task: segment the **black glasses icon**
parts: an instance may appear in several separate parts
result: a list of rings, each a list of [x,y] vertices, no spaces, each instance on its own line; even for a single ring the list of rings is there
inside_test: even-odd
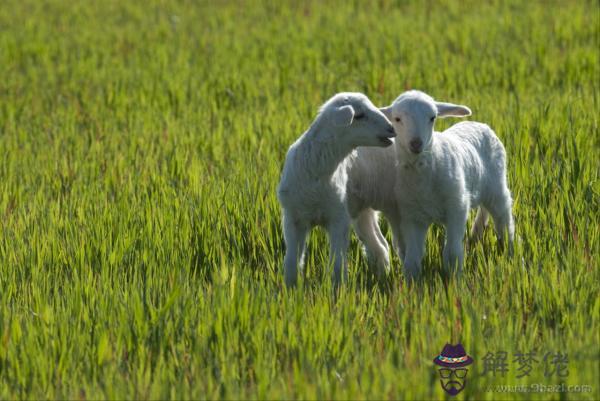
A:
[[[446,368],[441,368],[440,370],[439,368],[440,376],[445,379],[451,378],[452,375],[454,375],[458,378],[462,378],[466,377],[468,370],[469,369],[461,368],[452,369]]]

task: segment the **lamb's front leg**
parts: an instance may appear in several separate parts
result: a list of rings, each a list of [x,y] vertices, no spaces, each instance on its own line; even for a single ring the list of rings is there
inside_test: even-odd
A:
[[[425,242],[428,226],[422,223],[408,222],[404,221],[400,223],[400,230],[399,230],[406,245],[406,250],[404,260],[404,267],[406,279],[409,281],[413,281],[420,275],[421,269],[421,264],[425,248]]]
[[[405,257],[406,249],[406,245],[404,240],[402,234],[400,227],[400,217],[396,214],[387,214],[386,217],[387,217],[391,227],[393,236],[393,245],[396,252],[400,260],[404,261]]]
[[[468,210],[464,210],[453,213],[452,216],[446,220],[446,240],[443,252],[443,263],[446,270],[452,273],[452,272],[461,273],[462,269],[464,255],[463,246],[463,240],[465,232],[468,213]]]
[[[343,282],[346,282],[348,278],[347,257],[347,252],[349,244],[349,228],[350,222],[348,217],[344,216],[337,219],[328,225],[327,229],[328,231],[330,242],[330,261],[333,265],[333,276],[332,278],[335,289]]]
[[[298,266],[302,269],[303,267],[306,239],[308,231],[308,226],[297,221],[295,221],[291,215],[284,212],[283,220],[284,238],[286,245],[286,251],[284,259],[284,278],[287,287],[294,287],[297,282],[297,274]]]

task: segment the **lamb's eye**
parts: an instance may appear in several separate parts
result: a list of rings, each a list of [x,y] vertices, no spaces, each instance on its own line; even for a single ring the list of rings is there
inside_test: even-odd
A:
[[[360,120],[366,117],[367,116],[363,113],[359,114],[357,114],[353,117],[355,118],[353,119]]]
[[[399,117],[395,117],[395,121],[397,122],[401,122],[401,118]]]
[[[437,116],[433,116],[430,118],[430,122],[434,122],[436,117]]]

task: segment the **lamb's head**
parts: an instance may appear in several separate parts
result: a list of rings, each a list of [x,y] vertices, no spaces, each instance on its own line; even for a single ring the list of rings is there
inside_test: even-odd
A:
[[[471,115],[471,110],[465,106],[442,102],[436,102],[431,96],[419,91],[413,90],[401,94],[390,106],[380,109],[392,123],[397,134],[396,144],[408,152],[417,155],[430,147],[432,138],[434,125],[436,118],[451,117],[463,117]]]
[[[336,140],[346,143],[351,147],[366,146],[374,146],[387,147],[393,143],[391,139],[396,136],[394,129],[390,122],[386,117],[364,94],[358,93],[344,92],[336,95],[322,106],[320,112],[327,122],[337,129],[331,130],[336,133]]]

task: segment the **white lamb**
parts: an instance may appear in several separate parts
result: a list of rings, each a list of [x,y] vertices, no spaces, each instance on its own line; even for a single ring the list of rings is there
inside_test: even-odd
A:
[[[388,245],[380,231],[374,209],[383,211],[391,226],[397,251],[404,262],[406,276],[410,280],[419,276],[428,227],[434,222],[444,224],[446,231],[446,241],[443,252],[444,267],[461,269],[463,261],[463,239],[469,210],[480,206],[472,231],[473,238],[479,240],[487,223],[488,212],[492,215],[499,242],[503,243],[507,234],[511,253],[514,234],[514,225],[511,209],[512,201],[506,178],[506,156],[504,147],[491,128],[485,124],[474,122],[461,122],[440,133],[432,131],[436,117],[461,117],[470,115],[471,111],[465,106],[437,102],[423,92],[409,91],[398,97],[391,106],[381,109],[392,123],[397,134],[394,147],[389,149],[360,149],[350,174],[348,186],[348,210],[353,219],[355,229],[380,275],[389,269]],[[368,177],[377,177],[376,181]]]
[[[280,183],[277,191],[278,197],[283,209],[283,226],[286,251],[284,262],[285,284],[293,287],[297,281],[297,269],[303,265],[306,237],[311,228],[317,225],[323,226],[328,232],[330,243],[330,258],[334,266],[333,281],[336,286],[347,277],[346,257],[350,220],[345,207],[347,172],[351,154],[359,146],[390,146],[395,135],[392,125],[382,113],[365,95],[358,93],[341,93],[334,96],[322,106],[318,115],[310,127],[290,148],[287,154]]]

